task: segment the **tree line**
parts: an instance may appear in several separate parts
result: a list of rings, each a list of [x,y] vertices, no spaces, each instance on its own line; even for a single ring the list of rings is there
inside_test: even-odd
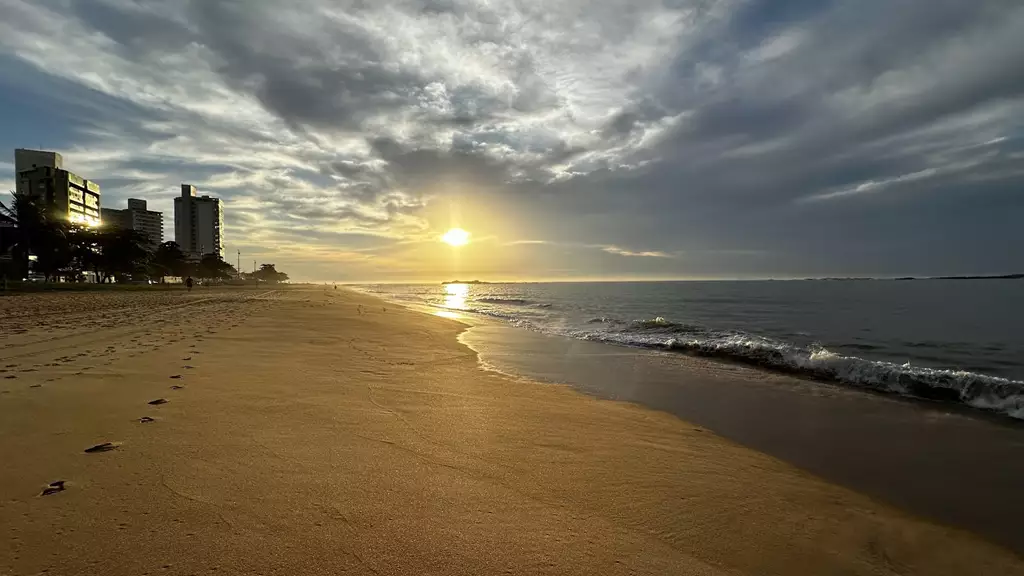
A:
[[[209,281],[243,278],[276,283],[287,280],[287,274],[277,272],[273,264],[265,264],[255,273],[241,275],[217,254],[206,254],[199,261],[189,260],[175,241],[165,242],[153,248],[147,236],[138,231],[129,229],[99,229],[74,224],[47,209],[44,203],[34,197],[15,193],[8,205],[0,201],[0,222],[13,226],[13,241],[0,265],[4,276],[18,279],[27,277],[30,271],[48,281],[80,282],[85,280],[87,273],[93,274],[97,282],[161,281],[165,277],[192,277]]]

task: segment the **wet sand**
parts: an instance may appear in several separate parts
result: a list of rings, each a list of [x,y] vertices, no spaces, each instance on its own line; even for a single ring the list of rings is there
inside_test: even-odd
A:
[[[495,369],[544,381],[566,383],[597,397],[633,402],[671,413],[741,444],[776,457],[826,479],[867,494],[915,514],[967,529],[1024,555],[1024,531],[1020,526],[1024,513],[1024,424],[947,404],[910,400],[759,370],[718,361],[550,336],[490,323],[478,323],[460,336],[460,340],[479,352],[481,360]]]
[[[93,294],[72,304],[79,295],[43,294],[0,298],[0,546],[0,574],[714,574],[1024,574],[1020,557],[977,536],[914,517],[665,413],[583,395],[566,386],[530,382],[479,369],[476,354],[456,340],[464,325],[393,307],[346,291],[294,288],[275,291]]]

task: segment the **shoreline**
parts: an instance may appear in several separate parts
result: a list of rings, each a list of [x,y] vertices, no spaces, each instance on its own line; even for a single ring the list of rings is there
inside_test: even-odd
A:
[[[123,294],[98,297],[69,322],[59,314],[0,321],[26,330],[0,342],[7,378],[0,380],[0,457],[10,465],[0,469],[0,520],[11,537],[0,542],[0,572],[132,574],[161,571],[169,574],[218,573],[536,574],[878,574],[895,569],[932,574],[1024,574],[1022,557],[964,531],[923,521],[662,412],[586,396],[568,387],[516,380],[481,369],[477,353],[457,342],[464,324],[377,303],[378,299],[348,291],[290,288],[263,294],[221,293],[199,298]],[[40,294],[18,303],[40,312],[51,310],[55,297]],[[45,486],[64,479],[67,489],[42,497]],[[106,453],[82,452],[103,442],[114,443]]]
[[[481,362],[502,374],[568,386],[594,397],[634,403],[706,428],[740,444],[778,458],[822,478],[876,498],[920,516],[968,529],[1024,554],[1024,537],[1019,529],[1019,519],[1024,513],[1024,499],[1019,492],[1019,480],[1024,477],[1024,435],[1018,421],[966,408],[862,390],[843,385],[795,377],[728,362],[578,340],[485,323],[471,325],[459,339],[479,354]]]
[[[455,310],[451,311],[354,291],[423,314],[451,319],[467,325],[458,340],[476,352],[482,366],[505,376],[564,385],[597,398],[628,402],[665,413],[704,427],[742,445],[780,459],[824,479],[868,495],[919,516],[969,530],[1024,555],[1024,532],[1019,531],[1019,518],[1024,517],[1024,498],[1017,487],[1024,476],[1024,428],[1020,419],[962,404],[898,395],[711,356],[707,357],[606,342],[587,341],[510,326],[501,320]],[[767,401],[776,415],[756,414]]]
[[[540,333],[638,350],[673,353],[692,358],[708,359],[802,379],[840,385],[851,389],[965,408],[968,412],[1024,423],[1024,383],[1019,372],[1002,371],[994,366],[1017,365],[1012,352],[1017,341],[1007,335],[1008,344],[998,357],[989,358],[988,368],[963,356],[965,350],[953,351],[947,361],[917,350],[917,344],[904,342],[904,355],[882,352],[864,355],[861,350],[886,348],[884,344],[821,345],[802,338],[773,335],[765,336],[732,323],[730,329],[714,330],[704,325],[716,325],[712,319],[704,318],[694,325],[662,319],[625,321],[622,314],[607,317],[592,308],[586,316],[573,317],[573,305],[549,294],[560,311],[551,315],[533,310],[549,308],[551,303],[515,299],[481,298],[479,309],[472,299],[447,308],[437,304],[370,290],[365,292],[417,310],[454,317],[462,316],[469,321],[497,320]],[[976,352],[984,356],[994,349],[990,343]],[[529,297],[544,299],[544,294]],[[500,306],[488,307],[492,302]]]

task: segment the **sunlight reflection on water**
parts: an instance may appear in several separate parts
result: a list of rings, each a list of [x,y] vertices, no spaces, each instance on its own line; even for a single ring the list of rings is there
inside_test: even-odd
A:
[[[445,287],[445,292],[444,307],[456,310],[467,310],[467,298],[469,294],[469,284],[447,284]]]

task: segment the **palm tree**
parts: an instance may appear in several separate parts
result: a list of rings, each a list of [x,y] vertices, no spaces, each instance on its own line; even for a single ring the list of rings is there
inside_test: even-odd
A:
[[[12,256],[15,262],[15,269],[20,277],[28,273],[30,255],[35,253],[35,247],[45,244],[44,236],[46,236],[47,218],[44,209],[35,198],[12,191],[12,197],[6,204],[0,200],[0,219],[9,224],[13,224],[17,229],[15,242],[11,248]]]

